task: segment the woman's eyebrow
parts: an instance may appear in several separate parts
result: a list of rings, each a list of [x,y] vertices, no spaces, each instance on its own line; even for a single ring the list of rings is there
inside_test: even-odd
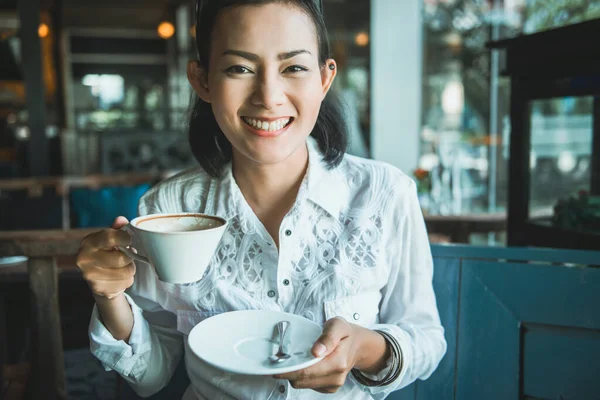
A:
[[[260,57],[254,53],[238,50],[228,49],[223,52],[223,55],[232,55],[241,57],[247,59],[251,61],[256,62],[260,61]],[[281,61],[289,59],[301,54],[312,54],[307,50],[300,49],[278,54],[278,59]]]
[[[300,49],[298,50],[294,50],[289,52],[281,53],[278,55],[278,59],[281,61],[289,59],[294,57],[300,54],[311,54],[308,50]]]
[[[228,49],[223,52],[223,56],[228,55],[232,55],[241,57],[249,60],[254,62],[258,62],[261,58],[259,56],[253,53],[248,52],[239,50]]]

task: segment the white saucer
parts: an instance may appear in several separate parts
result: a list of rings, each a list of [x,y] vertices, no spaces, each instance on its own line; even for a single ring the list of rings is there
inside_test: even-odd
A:
[[[193,353],[210,365],[228,372],[246,375],[270,375],[290,372],[306,368],[319,362],[322,358],[315,358],[311,352],[312,347],[322,332],[322,327],[307,319],[297,315],[274,311],[246,310],[224,313],[211,317],[201,322],[192,329],[188,338],[189,346]],[[283,320],[291,321],[288,329],[285,350],[293,357],[276,365],[269,362],[268,357],[277,351],[278,339],[276,323]]]

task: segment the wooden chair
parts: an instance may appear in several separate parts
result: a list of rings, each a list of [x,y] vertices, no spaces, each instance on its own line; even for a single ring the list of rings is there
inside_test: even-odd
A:
[[[81,230],[63,231],[40,231],[0,232],[0,255],[5,256],[25,255],[29,258],[27,268],[31,305],[31,353],[30,366],[15,366],[4,369],[3,386],[7,379],[14,385],[24,381],[29,391],[28,396],[34,399],[66,399],[64,361],[58,302],[58,293],[56,256],[76,254],[83,237],[93,230]]]
[[[2,398],[5,400],[20,400],[25,398],[26,389],[27,387],[30,374],[30,363],[22,363],[15,365],[3,365],[2,370]]]

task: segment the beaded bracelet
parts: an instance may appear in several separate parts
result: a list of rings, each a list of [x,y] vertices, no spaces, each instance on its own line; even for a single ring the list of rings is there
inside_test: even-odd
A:
[[[378,381],[366,377],[363,373],[356,369],[352,369],[351,372],[354,378],[362,385],[372,387],[385,386],[391,383],[397,379],[401,372],[403,367],[403,353],[398,343],[394,337],[387,333],[382,331],[377,330],[375,331],[381,334],[389,345],[391,350],[391,367],[386,375],[382,380]]]

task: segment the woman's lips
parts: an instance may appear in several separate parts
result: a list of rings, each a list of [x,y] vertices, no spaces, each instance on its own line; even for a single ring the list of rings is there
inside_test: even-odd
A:
[[[291,124],[293,123],[294,119],[293,117],[267,118],[241,117],[244,122],[252,133],[262,137],[273,137],[278,136],[288,129]]]

